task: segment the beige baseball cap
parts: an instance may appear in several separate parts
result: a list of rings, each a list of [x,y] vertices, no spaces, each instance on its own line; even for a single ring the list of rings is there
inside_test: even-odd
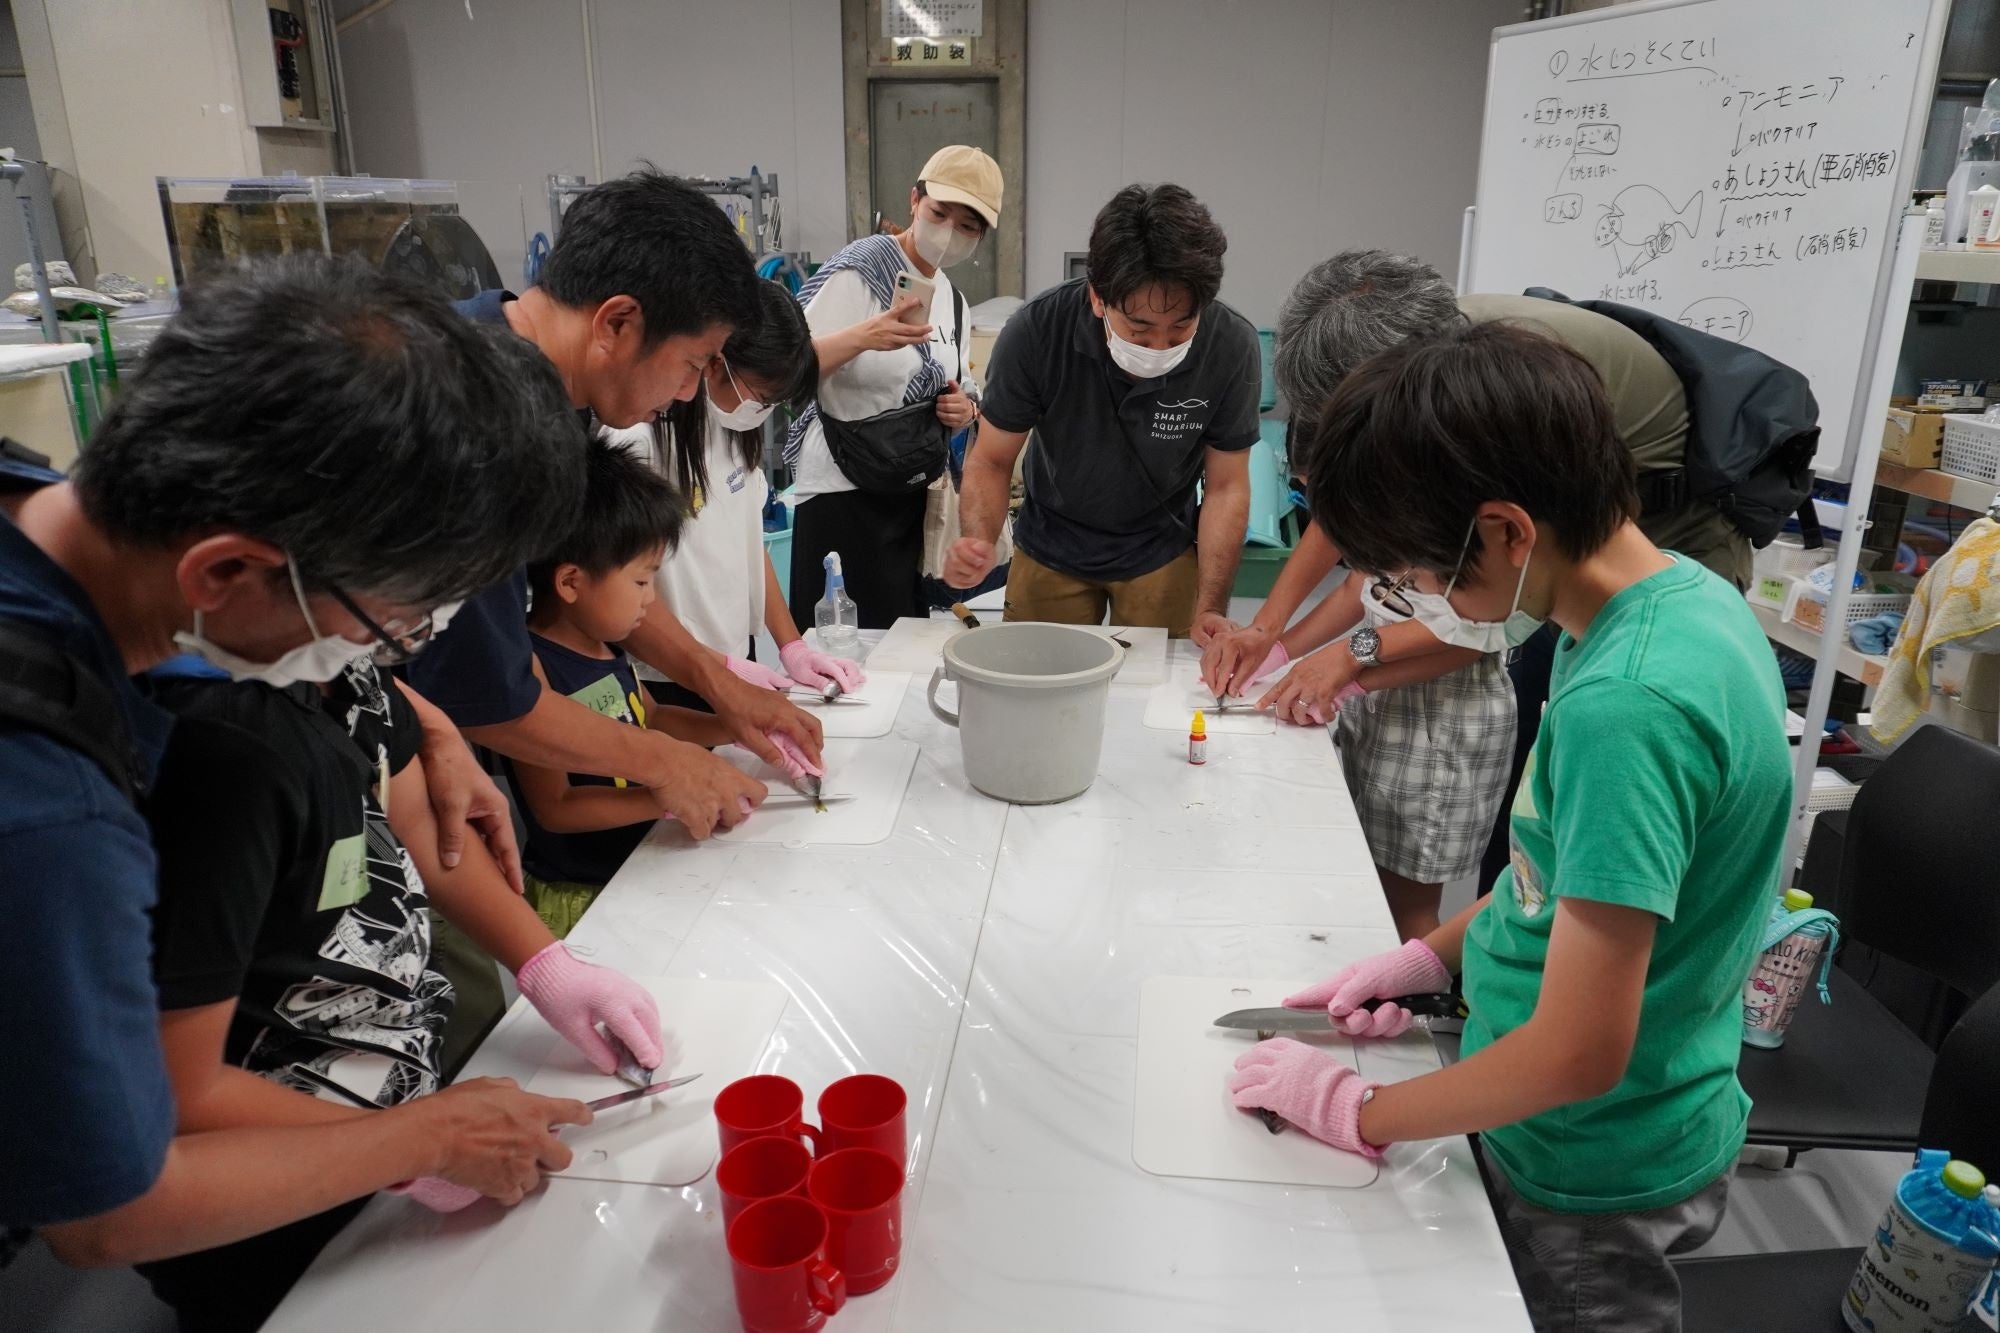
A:
[[[973,209],[991,226],[997,225],[1003,196],[1003,182],[1000,170],[993,158],[979,148],[965,145],[949,145],[934,153],[918,176],[929,196],[943,202],[963,204]]]

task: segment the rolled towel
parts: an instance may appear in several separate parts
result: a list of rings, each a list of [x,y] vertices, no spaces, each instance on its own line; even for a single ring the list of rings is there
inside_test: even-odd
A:
[[[1850,643],[1861,653],[1876,656],[1886,655],[1893,645],[1905,617],[1903,611],[1889,611],[1849,626]]]

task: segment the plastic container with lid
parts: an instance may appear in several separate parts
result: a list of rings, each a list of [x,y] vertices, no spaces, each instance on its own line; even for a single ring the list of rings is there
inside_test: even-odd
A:
[[[1841,1305],[1843,1317],[1854,1333],[1949,1333],[1961,1327],[1968,1311],[1990,1279],[2000,1252],[2000,1209],[1986,1191],[1985,1176],[1974,1166],[1937,1149],[1922,1149],[1912,1170],[1901,1179],[1883,1220],[1869,1242]]]

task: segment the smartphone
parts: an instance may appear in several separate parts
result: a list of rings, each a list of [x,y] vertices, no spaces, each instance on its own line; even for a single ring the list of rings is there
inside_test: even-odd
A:
[[[895,281],[896,301],[900,304],[909,296],[919,297],[919,304],[904,316],[901,322],[914,326],[928,325],[935,289],[934,282],[908,270],[901,270]]]

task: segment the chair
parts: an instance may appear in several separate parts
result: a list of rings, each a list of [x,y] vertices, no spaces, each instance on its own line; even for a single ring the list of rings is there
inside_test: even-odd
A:
[[[1954,732],[1930,725],[1914,733],[1861,789],[1846,820],[1836,903],[1844,938],[1925,972],[1962,996],[1983,995],[2000,981],[2000,892],[1992,870],[2000,861],[2000,750]],[[1792,1155],[1813,1147],[1914,1151],[1925,1106],[1920,1098],[1936,1059],[1928,1045],[1845,970],[1830,973],[1831,1005],[1806,997],[1780,1049],[1744,1048],[1738,1074],[1753,1102],[1747,1141],[1786,1147]]]
[[[1859,1248],[1675,1260],[1682,1290],[1683,1333],[1737,1333],[1748,1328],[1763,1333],[1845,1333],[1839,1301],[1860,1260]],[[2000,1177],[2000,1118],[1991,1111],[2000,1095],[2000,988],[1998,984],[1972,1005],[1943,1041],[1923,1097],[1922,1119],[1916,1135],[1924,1147],[1942,1148]]]

